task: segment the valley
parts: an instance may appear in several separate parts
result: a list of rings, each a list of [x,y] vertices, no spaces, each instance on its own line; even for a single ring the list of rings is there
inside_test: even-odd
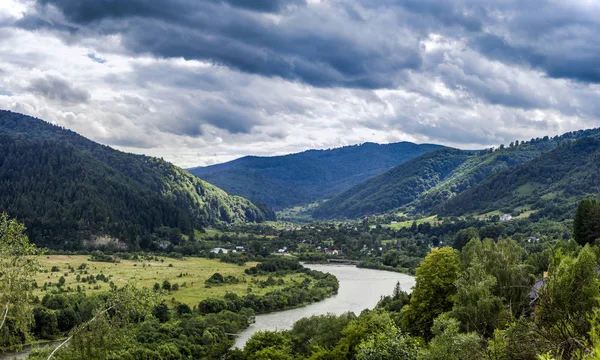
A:
[[[368,144],[275,157],[249,157],[193,171],[201,178],[161,159],[120,152],[43,121],[11,112],[0,112],[2,217],[0,223],[0,265],[9,270],[0,275],[0,294],[8,321],[0,327],[1,349],[14,352],[24,345],[47,341],[53,345],[31,350],[28,359],[46,359],[55,349],[61,359],[141,358],[272,359],[358,359],[357,354],[380,346],[404,346],[413,359],[424,360],[453,346],[476,360],[496,346],[496,336],[504,337],[500,354],[530,354],[512,337],[525,326],[535,354],[545,351],[572,353],[580,350],[566,346],[557,321],[535,317],[536,310],[551,317],[566,313],[576,324],[576,338],[585,340],[594,324],[581,319],[580,311],[588,318],[600,305],[588,295],[600,291],[595,275],[600,229],[600,203],[596,199],[600,131],[593,129],[516,142],[507,147],[469,151],[440,146],[403,143],[382,145]],[[530,299],[530,288],[548,273],[546,290]],[[562,302],[563,289],[580,283],[569,291],[578,309],[571,309],[571,300]],[[59,339],[68,339],[66,347],[56,350]],[[214,180],[228,192],[209,183]],[[357,265],[332,265],[341,261]]]

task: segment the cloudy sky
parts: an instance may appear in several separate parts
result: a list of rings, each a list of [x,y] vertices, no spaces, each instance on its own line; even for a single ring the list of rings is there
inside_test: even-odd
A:
[[[499,0],[165,0],[0,0],[0,108],[26,113],[70,128],[96,141],[124,150],[162,157],[184,167],[211,164],[248,154],[271,155],[374,141],[382,143],[404,141],[439,143],[464,148],[478,148],[600,125],[600,6],[597,1]]]

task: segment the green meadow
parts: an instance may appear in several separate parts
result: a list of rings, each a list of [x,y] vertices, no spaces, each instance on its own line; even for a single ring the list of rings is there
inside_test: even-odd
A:
[[[264,287],[260,287],[257,281],[263,281],[269,278],[265,275],[246,275],[244,270],[258,264],[251,263],[241,266],[203,258],[189,258],[177,259],[161,257],[156,260],[121,260],[117,263],[90,261],[90,256],[80,255],[52,255],[39,258],[42,267],[35,279],[39,287],[33,294],[42,297],[45,292],[58,292],[57,284],[62,276],[65,280],[62,289],[71,292],[81,291],[88,293],[107,291],[110,289],[110,282],[119,287],[132,283],[139,287],[146,287],[151,288],[157,283],[162,285],[166,279],[171,285],[178,284],[178,290],[173,290],[164,293],[164,297],[193,306],[198,304],[201,300],[211,297],[222,297],[228,292],[244,295],[250,291],[258,295],[275,290],[280,289],[294,281],[303,281],[305,276],[301,274],[286,275],[282,277],[286,284]],[[204,282],[215,273],[219,273],[225,277],[230,274],[241,281],[236,284],[227,284],[207,287]],[[77,281],[77,276],[84,277],[95,276],[101,274],[109,278],[108,283],[100,280],[93,284]],[[85,264],[85,270],[78,270],[81,264]],[[58,267],[58,271],[52,271],[52,267]],[[44,283],[52,283],[44,289]]]

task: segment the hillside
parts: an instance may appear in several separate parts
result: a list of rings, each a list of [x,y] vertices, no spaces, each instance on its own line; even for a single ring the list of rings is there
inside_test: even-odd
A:
[[[34,118],[6,111],[0,111],[0,211],[5,211],[25,223],[32,240],[43,246],[79,249],[84,240],[92,240],[105,235],[116,239],[132,248],[146,248],[157,238],[151,234],[164,227],[178,230],[184,234],[190,234],[196,229],[224,222],[253,221],[258,222],[273,218],[271,210],[260,208],[245,198],[229,195],[224,191],[161,159],[124,153],[93,142],[73,132]]]
[[[529,211],[539,216],[546,216],[556,219],[571,218],[578,203],[583,197],[598,194],[599,169],[598,156],[600,149],[600,140],[592,137],[587,137],[576,141],[564,142],[553,150],[531,161],[511,169],[496,174],[480,184],[474,186],[446,202],[440,209],[440,213],[445,215],[480,214],[496,211],[515,215],[523,211]]]
[[[453,149],[441,149],[420,156],[404,163],[378,176],[353,187],[321,205],[312,213],[315,218],[355,218],[360,216],[379,213],[398,208],[411,202],[420,194],[444,180],[455,169],[469,158],[470,152]]]
[[[327,150],[311,150],[300,153],[273,157],[263,157],[249,156],[221,164],[205,167],[200,167],[189,169],[191,173],[200,177],[231,193],[243,196],[255,201],[266,204],[278,209],[329,198],[351,187],[388,170],[393,167],[427,152],[439,149],[443,146],[436,145],[401,142],[381,145],[372,143]]]
[[[411,214],[437,214],[452,205],[445,205],[449,200],[493,176],[504,172],[538,158],[563,144],[579,139],[600,136],[600,131],[595,129],[567,133],[561,136],[539,138],[516,143],[494,150],[489,149],[471,153],[464,161],[451,161],[443,156],[433,157],[428,154],[423,155],[397,167],[380,176],[358,185],[322,204],[313,211],[313,216],[320,218],[349,218],[386,212],[398,209]],[[444,168],[443,176],[431,169]],[[491,203],[485,207],[494,208],[495,204]],[[460,214],[458,210],[452,214]],[[479,210],[485,206],[478,206]]]

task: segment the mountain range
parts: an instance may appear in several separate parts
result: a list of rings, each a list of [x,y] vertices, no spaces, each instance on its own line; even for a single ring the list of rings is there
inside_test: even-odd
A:
[[[300,153],[269,157],[248,156],[224,163],[210,166],[187,169],[193,174],[227,191],[270,206],[277,209],[324,200],[336,195],[351,187],[371,178],[420,155],[444,147],[440,145],[399,142],[400,143],[382,144],[369,143],[326,150],[308,150]]]
[[[555,219],[572,215],[577,202],[582,197],[595,195],[598,191],[594,181],[598,178],[597,146],[600,135],[599,128],[567,133],[561,136],[539,138],[513,143],[509,146],[475,152],[444,149],[425,154],[390,170],[376,177],[349,189],[317,207],[313,212],[313,216],[320,219],[349,218],[384,213],[395,210],[414,215],[422,214],[433,215],[476,215],[498,213],[521,214],[540,216],[550,213]]]
[[[7,111],[0,111],[0,209],[27,225],[29,237],[40,245],[68,249],[79,249],[84,241],[104,241],[108,239],[130,249],[148,248],[155,239],[158,232],[176,231],[193,237],[194,230],[216,224],[248,221],[257,222],[274,219],[274,214],[268,207],[257,205],[242,197],[229,195],[224,191],[161,159],[121,152],[87,139],[74,132],[31,117]]]
[[[370,143],[327,150],[309,150],[301,153],[270,157],[247,156],[227,163],[184,170],[161,159],[122,152],[89,140],[74,132],[28,116],[0,110],[0,210],[25,223],[30,237],[38,244],[52,248],[79,249],[85,244],[110,240],[129,250],[153,248],[166,239],[193,237],[196,230],[219,224],[274,220],[275,216],[269,205],[278,208],[320,202],[310,207],[314,219],[354,219],[365,216],[400,212],[411,216],[431,215],[450,216],[510,214],[521,217],[564,219],[572,216],[577,203],[583,197],[597,195],[600,181],[600,129],[581,130],[558,136],[519,141],[494,149],[468,151],[430,144],[397,143],[382,145]]]

